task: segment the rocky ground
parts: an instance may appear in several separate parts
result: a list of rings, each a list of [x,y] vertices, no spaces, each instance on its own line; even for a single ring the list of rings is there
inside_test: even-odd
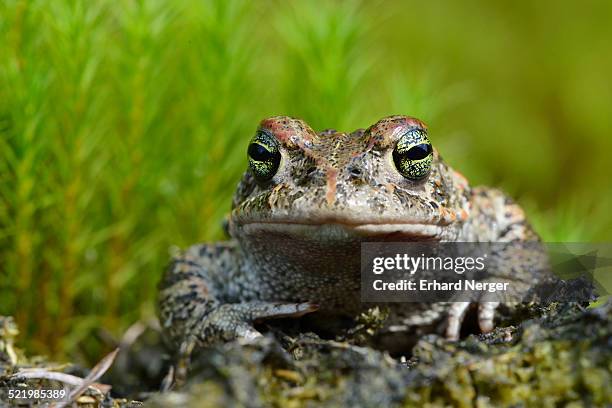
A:
[[[503,406],[610,406],[612,402],[612,304],[590,308],[576,304],[553,304],[546,307],[526,307],[518,317],[488,335],[471,335],[459,342],[451,343],[434,334],[421,338],[406,359],[397,359],[367,346],[368,337],[374,333],[384,314],[377,311],[363,317],[360,325],[342,340],[324,340],[312,333],[300,334],[273,328],[267,336],[249,344],[231,343],[192,354],[189,362],[184,360],[169,372],[169,361],[159,342],[159,335],[154,329],[142,330],[118,356],[110,355],[90,371],[82,372],[70,365],[53,365],[40,359],[27,359],[14,345],[17,330],[10,318],[0,318],[0,401],[7,401],[7,390],[24,384],[61,386],[69,381],[76,383],[83,378],[82,392],[77,395],[72,384],[73,402],[79,406],[139,406],[140,402],[112,397],[122,394],[154,407],[202,407],[233,406],[258,407],[349,406],[353,407],[418,406],[498,407]],[[61,373],[69,377],[57,378],[49,373]]]

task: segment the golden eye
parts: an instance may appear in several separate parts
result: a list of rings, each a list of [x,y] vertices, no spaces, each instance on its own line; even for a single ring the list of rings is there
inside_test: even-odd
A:
[[[397,171],[404,177],[416,181],[422,179],[428,175],[431,170],[431,166],[433,159],[433,149],[424,130],[416,128],[410,130],[399,139],[393,152],[393,158]]]
[[[247,151],[249,162],[249,166],[256,180],[263,182],[270,180],[276,173],[280,165],[281,155],[279,150],[278,141],[271,135],[264,131],[260,130],[252,139]]]

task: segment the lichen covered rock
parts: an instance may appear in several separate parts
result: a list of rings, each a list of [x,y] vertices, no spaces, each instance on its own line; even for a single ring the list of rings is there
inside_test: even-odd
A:
[[[554,304],[547,307],[533,307],[525,311],[530,318],[515,326],[499,328],[487,335],[472,336],[454,344],[434,335],[423,337],[412,350],[412,356],[407,362],[399,362],[383,352],[345,342],[323,340],[312,334],[303,334],[293,338],[277,334],[246,345],[234,343],[202,351],[192,356],[187,384],[179,390],[156,396],[149,402],[153,406],[269,406],[298,407],[315,405],[334,406],[458,406],[462,407],[535,406],[605,406],[611,404],[612,337],[611,308],[609,304],[589,310],[575,304]]]
[[[175,377],[171,391],[154,393],[145,404],[154,407],[217,407],[221,406],[274,407],[338,406],[369,407],[456,406],[460,407],[541,406],[611,406],[612,396],[609,385],[612,381],[612,305],[608,304],[593,308],[586,308],[577,304],[555,304],[545,307],[528,306],[505,325],[486,335],[472,335],[455,344],[435,335],[424,336],[414,346],[408,359],[392,358],[388,353],[368,347],[368,341],[375,333],[385,315],[377,310],[360,318],[357,325],[342,338],[327,340],[313,334],[275,328],[266,336],[248,344],[236,342],[193,352],[188,361],[181,361],[158,388],[169,385],[168,378]],[[10,318],[0,318],[0,402],[6,402],[6,390],[33,381],[14,375],[25,368],[67,374],[76,378],[73,366],[52,364],[40,359],[28,359],[14,346],[17,329]],[[101,378],[107,384],[113,385],[113,392],[106,384],[94,384],[76,400],[79,406],[138,406],[137,402],[127,399],[117,399],[113,393],[123,387],[146,398],[151,388],[143,377],[140,390],[132,373],[126,373],[132,364],[115,360],[117,374]],[[157,367],[163,359],[154,331],[148,333],[143,344],[136,348],[151,360],[155,359],[151,350],[156,350],[160,360],[150,362]],[[120,372],[129,377],[122,385]],[[51,384],[48,380],[40,379],[40,385]]]

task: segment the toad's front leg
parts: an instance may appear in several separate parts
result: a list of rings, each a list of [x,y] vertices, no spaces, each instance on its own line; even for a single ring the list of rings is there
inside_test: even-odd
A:
[[[484,242],[491,243],[494,253],[490,255],[490,263],[495,266],[492,275],[501,277],[512,282],[513,293],[509,295],[510,303],[503,303],[510,308],[521,300],[523,295],[527,294],[528,290],[544,278],[548,265],[547,256],[538,236],[527,221],[523,210],[507,196],[499,190],[481,187],[472,190],[473,211],[470,222],[466,226],[465,240],[471,242]],[[456,302],[451,304],[447,316],[446,337],[451,340],[458,340],[462,323],[471,302]],[[478,324],[481,332],[486,333],[493,330],[496,309],[502,304],[498,301],[478,301]]]
[[[262,335],[252,326],[255,321],[283,317],[298,317],[316,310],[317,306],[311,303],[289,303],[256,301],[230,302],[232,287],[230,280],[238,278],[236,256],[236,248],[231,242],[207,245],[195,245],[173,260],[160,285],[159,314],[164,331],[176,346],[192,341],[197,345],[204,346],[224,341],[229,341],[237,338],[252,339]],[[234,291],[237,285],[233,285]]]

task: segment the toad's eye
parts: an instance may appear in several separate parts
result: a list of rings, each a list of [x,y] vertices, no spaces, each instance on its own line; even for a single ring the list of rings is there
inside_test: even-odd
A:
[[[250,169],[257,180],[263,182],[270,180],[276,173],[279,167],[281,156],[277,140],[266,132],[259,130],[252,140],[247,150]]]
[[[416,128],[410,130],[399,139],[393,153],[393,158],[397,171],[404,177],[416,181],[425,177],[430,173],[433,157],[433,149],[424,130]]]

